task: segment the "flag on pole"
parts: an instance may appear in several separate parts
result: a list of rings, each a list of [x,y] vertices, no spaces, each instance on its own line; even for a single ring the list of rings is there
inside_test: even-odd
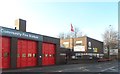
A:
[[[74,30],[72,24],[71,25],[71,31],[74,32]]]

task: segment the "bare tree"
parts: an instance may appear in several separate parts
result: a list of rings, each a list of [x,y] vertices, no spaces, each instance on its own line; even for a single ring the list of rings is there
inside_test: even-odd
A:
[[[65,37],[65,33],[60,33],[59,36],[60,39],[64,39]]]
[[[71,33],[72,38],[77,38],[83,36],[82,32],[81,32],[77,26],[76,28],[75,26],[74,31],[75,32]]]
[[[74,32],[71,33],[71,37],[73,38],[77,38],[78,36],[79,29],[76,27],[74,28]]]
[[[104,34],[103,35],[103,39],[105,47],[109,48],[108,49],[112,48],[110,49],[118,48],[118,32],[114,30],[112,26],[110,24],[109,29],[105,30]]]
[[[69,32],[65,34],[66,33],[60,33],[59,36],[60,39],[64,39],[75,38],[83,36],[81,31],[80,31],[78,27],[75,27],[74,30],[74,32]]]
[[[67,39],[71,38],[71,33],[67,33],[65,37],[65,39]]]

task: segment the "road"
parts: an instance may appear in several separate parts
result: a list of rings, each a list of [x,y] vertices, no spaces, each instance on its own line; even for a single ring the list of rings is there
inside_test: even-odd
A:
[[[81,64],[77,64],[63,65],[54,66],[44,67],[30,68],[24,69],[10,70],[5,70],[2,72],[118,72],[118,68],[119,66],[120,67],[119,65],[118,67],[118,62],[119,61],[109,61],[107,62],[99,62],[93,63]]]

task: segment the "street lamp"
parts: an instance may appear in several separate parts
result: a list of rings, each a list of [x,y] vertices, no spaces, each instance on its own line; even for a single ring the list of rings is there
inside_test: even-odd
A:
[[[110,58],[110,48],[111,36],[111,25],[109,25],[109,39],[108,50],[108,58]]]

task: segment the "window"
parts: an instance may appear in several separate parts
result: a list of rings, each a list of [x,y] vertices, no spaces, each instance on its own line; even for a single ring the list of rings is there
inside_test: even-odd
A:
[[[99,58],[99,54],[97,54],[97,58]]]
[[[72,56],[72,59],[75,59],[75,56]]]
[[[63,45],[68,45],[70,43],[68,42],[63,42]]]
[[[54,54],[51,54],[51,57],[54,57]]]
[[[75,45],[82,45],[82,43],[78,43]]]
[[[26,57],[26,54],[24,53],[23,52],[22,57]]]
[[[69,48],[69,42],[63,42],[63,46],[66,48]]]
[[[95,53],[92,55],[95,57],[98,55]]]
[[[36,54],[33,54],[33,57],[36,57]]]
[[[48,54],[45,54],[45,57],[48,57]]]
[[[76,53],[75,56],[80,56],[81,54],[80,53]]]
[[[66,56],[66,53],[60,53],[61,56]]]
[[[28,53],[28,57],[32,57],[32,54],[30,53]]]
[[[76,41],[76,45],[82,45],[82,41]]]
[[[8,53],[6,51],[4,54],[5,59],[7,56],[8,58]]]
[[[42,53],[42,57],[45,57],[44,53],[43,55]]]
[[[49,57],[52,57],[52,54],[49,54]]]
[[[81,56],[83,56],[83,53],[81,53]]]
[[[20,54],[17,54],[17,57],[20,57]]]
[[[92,59],[94,57],[90,56],[89,59]]]
[[[88,46],[91,47],[91,42],[88,42]]]

